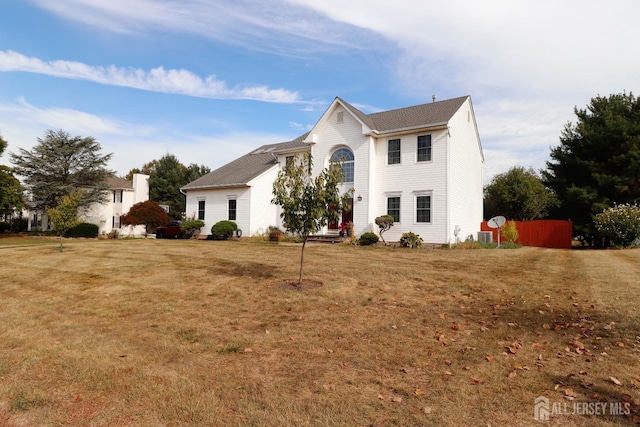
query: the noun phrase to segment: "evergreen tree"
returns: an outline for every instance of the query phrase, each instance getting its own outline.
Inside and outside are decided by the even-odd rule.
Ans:
[[[15,166],[15,173],[23,177],[26,185],[33,196],[36,209],[43,210],[57,206],[57,201],[60,197],[68,195],[80,188],[84,189],[82,196],[78,203],[78,208],[85,208],[94,203],[105,203],[108,192],[106,179],[113,173],[105,167],[113,154],[101,155],[101,145],[92,137],[71,136],[67,132],[48,130],[43,138],[38,138],[38,144],[30,151],[20,149],[18,154],[11,153],[11,159]]]
[[[573,221],[574,233],[591,239],[599,234],[593,223],[595,215],[616,204],[633,203],[640,201],[640,101],[631,92],[603,97],[599,96],[591,99],[591,103],[584,109],[574,109],[578,122],[566,124],[560,136],[560,145],[552,149],[550,156],[552,160],[547,162],[547,170],[543,172],[543,183],[557,194],[560,204],[555,212],[558,218],[568,218]]]

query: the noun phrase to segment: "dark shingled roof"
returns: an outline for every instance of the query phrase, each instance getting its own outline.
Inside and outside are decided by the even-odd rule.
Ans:
[[[308,135],[307,133],[291,141],[275,144],[264,145],[249,153],[207,174],[184,186],[182,190],[192,190],[202,188],[216,188],[245,186],[254,178],[274,166],[275,162],[274,154],[298,151],[309,148],[309,144],[303,142]],[[381,134],[446,124],[469,97],[465,96],[457,98],[371,114],[365,114],[340,98],[336,98],[360,120],[371,129],[374,133]]]
[[[376,133],[386,133],[408,129],[434,126],[447,123],[469,97],[464,96],[456,98],[392,110],[366,115],[340,98],[337,98],[348,108],[364,123]]]
[[[291,141],[281,143],[264,145],[249,153],[197,179],[182,187],[183,190],[192,190],[202,188],[213,188],[246,186],[249,181],[263,173],[275,165],[274,155],[278,153],[303,149],[308,149],[308,145],[302,141],[309,134],[307,133]]]
[[[106,183],[109,189],[133,189],[133,182],[128,180],[123,179],[115,176],[110,176],[106,179]]]

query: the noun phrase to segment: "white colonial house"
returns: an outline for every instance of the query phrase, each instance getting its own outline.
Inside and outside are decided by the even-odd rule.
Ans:
[[[206,221],[201,233],[208,234],[212,225],[221,220],[234,220],[245,235],[263,234],[270,225],[282,227],[279,207],[272,204],[272,185],[278,173],[294,156],[310,151],[313,159],[312,174],[316,175],[334,159],[343,159],[346,176],[343,191],[353,188],[352,209],[342,211],[342,222],[353,222],[356,237],[367,231],[378,231],[374,218],[387,214],[394,217],[394,226],[384,234],[387,241],[397,241],[404,232],[415,232],[428,243],[448,243],[471,236],[476,237],[483,219],[483,193],[482,170],[484,159],[471,99],[466,96],[457,98],[371,114],[365,114],[340,98],[336,98],[311,130],[293,141],[264,145],[181,188],[186,194],[186,214]],[[339,224],[330,224],[322,233],[336,232]]]
[[[134,174],[132,180],[127,180],[113,176],[107,178],[108,193],[103,204],[94,204],[85,211],[79,212],[79,219],[83,222],[94,224],[99,227],[99,234],[107,234],[115,230],[121,235],[132,236],[144,236],[145,232],[144,226],[127,226],[123,227],[120,223],[120,217],[128,212],[131,207],[135,204],[149,199],[149,192],[148,175],[140,174]],[[29,218],[28,230],[46,230],[50,228],[46,213],[30,210],[25,212],[25,217]]]
[[[134,174],[132,180],[127,180],[113,176],[107,179],[107,184],[110,190],[104,204],[94,204],[85,212],[81,215],[84,222],[95,224],[99,226],[99,234],[108,234],[115,229],[119,234],[127,236],[145,236],[145,226],[123,226],[120,222],[120,217],[128,212],[131,207],[137,203],[149,200],[149,187],[148,180],[149,176],[144,174]]]

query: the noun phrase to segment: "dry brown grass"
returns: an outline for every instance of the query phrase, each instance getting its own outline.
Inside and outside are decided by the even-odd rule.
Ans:
[[[0,425],[170,426],[203,425],[303,426],[542,425],[533,419],[535,397],[543,395],[555,403],[594,402],[600,399],[631,404],[632,416],[553,415],[548,425],[631,425],[640,399],[639,335],[640,251],[568,251],[525,248],[514,250],[414,250],[333,245],[307,247],[305,277],[322,283],[322,287],[301,291],[284,290],[282,284],[296,278],[300,246],[242,242],[132,240],[126,241],[65,241],[65,252],[58,252],[57,242],[37,247],[0,241]]]

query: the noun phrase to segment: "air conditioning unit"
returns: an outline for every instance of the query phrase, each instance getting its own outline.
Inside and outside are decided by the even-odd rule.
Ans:
[[[488,243],[492,243],[493,241],[493,233],[490,231],[481,231],[479,232],[478,233],[478,241],[486,244]]]

